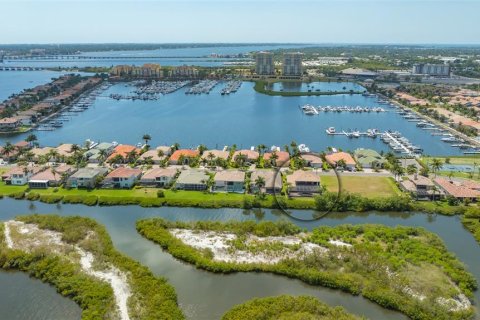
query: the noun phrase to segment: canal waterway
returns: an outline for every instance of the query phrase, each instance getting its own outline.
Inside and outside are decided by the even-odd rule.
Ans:
[[[315,296],[331,305],[343,305],[348,311],[374,319],[407,319],[403,315],[380,307],[363,298],[325,288],[309,286],[299,281],[269,274],[255,273],[239,273],[227,275],[219,275],[195,269],[194,267],[173,258],[158,246],[140,236],[135,229],[135,222],[139,219],[151,217],[160,217],[171,220],[191,221],[196,220],[269,220],[288,219],[280,211],[270,210],[211,209],[165,207],[161,208],[142,208],[134,206],[90,207],[79,205],[51,205],[42,203],[5,199],[0,202],[0,220],[10,219],[19,214],[44,213],[54,213],[62,215],[80,215],[90,217],[105,225],[108,230],[117,249],[147,266],[157,275],[166,277],[177,291],[180,305],[189,319],[197,319],[204,320],[219,319],[222,314],[234,305],[255,297],[289,294],[297,295],[304,294]],[[467,265],[469,271],[480,281],[480,248],[472,236],[462,225],[458,217],[450,217],[412,213],[344,213],[333,214],[317,222],[305,222],[291,221],[308,230],[320,225],[375,223],[392,226],[401,225],[423,227],[439,235],[454,254]],[[28,296],[9,298],[8,295],[0,300],[5,304],[28,306],[29,312],[45,312],[53,298],[45,296],[43,303],[36,303]],[[0,288],[7,288],[12,279],[10,273],[0,272]],[[35,286],[37,282],[33,280],[24,284],[26,292]],[[67,315],[64,319],[77,319],[73,306]],[[306,216],[313,215],[312,211],[295,212]],[[475,304],[480,303],[479,294],[475,294]]]
[[[326,129],[333,126],[338,132],[358,129],[363,132],[370,128],[398,131],[414,144],[422,147],[426,155],[460,155],[462,151],[440,140],[441,136],[432,136],[430,131],[418,128],[414,122],[407,122],[395,109],[379,103],[376,97],[353,94],[289,97],[273,96],[257,93],[252,82],[244,82],[238,92],[228,95],[219,94],[225,83],[218,84],[209,94],[195,95],[185,95],[186,87],[173,93],[162,96],[157,100],[113,100],[109,94],[132,95],[136,87],[122,83],[114,85],[97,98],[89,109],[73,116],[60,128],[54,131],[42,131],[35,132],[42,146],[54,146],[66,142],[82,144],[88,139],[99,141],[115,141],[126,144],[137,144],[146,132],[152,136],[151,145],[179,143],[183,147],[189,148],[204,144],[211,148],[222,148],[226,145],[236,144],[239,148],[248,148],[259,144],[283,146],[293,141],[305,144],[312,150],[319,151],[324,150],[328,147],[336,147],[345,150],[353,150],[360,147],[386,151],[391,149],[378,138],[374,139],[365,137],[349,139],[345,136],[332,136],[326,134]],[[312,116],[305,115],[298,107],[306,104],[318,106],[383,107],[387,112],[354,113],[348,112],[322,112],[318,115]],[[349,83],[315,83],[316,88],[323,90],[334,90],[345,87],[356,89],[362,87]],[[8,141],[15,142],[25,138],[26,134],[0,137],[0,144]]]

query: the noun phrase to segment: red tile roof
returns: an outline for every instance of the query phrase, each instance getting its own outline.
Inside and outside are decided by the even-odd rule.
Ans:
[[[435,183],[445,190],[447,194],[457,198],[476,198],[480,197],[480,191],[466,187],[470,184],[465,184],[460,181],[454,181],[439,177],[439,178],[434,179]]]
[[[346,165],[355,165],[356,163],[353,158],[349,153],[343,152],[337,152],[325,156],[326,159],[329,164],[336,164],[338,161],[343,160],[345,161]]]
[[[183,149],[179,149],[181,150],[177,150],[171,155],[170,160],[171,161],[178,161],[181,156],[188,158],[191,158],[196,157],[199,155],[199,151],[197,150]]]
[[[134,150],[135,150],[138,155],[140,153],[140,149],[136,148],[135,146],[127,145],[118,145],[113,151],[113,152],[107,159],[107,161],[112,159],[116,156],[119,155],[123,157],[124,159],[127,155],[127,154]]]

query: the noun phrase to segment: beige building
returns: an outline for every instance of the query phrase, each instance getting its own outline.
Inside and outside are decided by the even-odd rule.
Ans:
[[[302,63],[303,58],[303,54],[299,52],[294,52],[296,53],[285,53],[283,57],[283,69],[282,67],[283,73],[282,71],[283,76],[296,77],[298,77],[302,76],[303,72]]]
[[[273,53],[269,52],[265,52],[264,51],[256,53],[255,58],[256,65],[255,66],[255,70],[257,75],[274,75],[275,73],[275,68],[274,64]]]

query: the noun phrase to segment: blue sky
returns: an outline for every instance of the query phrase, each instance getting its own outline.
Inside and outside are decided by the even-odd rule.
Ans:
[[[177,1],[155,0],[144,1],[86,0],[81,1],[65,0],[38,0],[34,1],[18,0],[0,0],[0,43],[150,42],[154,43],[171,42],[298,42],[321,43],[443,43],[461,44],[468,43],[480,44],[480,0],[329,0],[302,0],[298,1],[274,0]]]

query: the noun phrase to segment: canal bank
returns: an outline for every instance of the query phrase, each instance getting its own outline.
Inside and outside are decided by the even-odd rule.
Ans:
[[[42,203],[4,199],[0,211],[0,220],[7,220],[18,214],[39,213],[54,213],[62,215],[80,215],[90,217],[105,225],[111,236],[115,247],[120,251],[147,266],[156,274],[168,278],[170,284],[174,286],[178,295],[180,305],[189,319],[219,319],[221,315],[233,306],[255,297],[289,294],[297,295],[302,294],[313,295],[331,305],[341,305],[354,314],[364,315],[371,319],[407,319],[403,315],[382,308],[362,298],[343,293],[337,290],[309,286],[299,281],[269,274],[253,273],[240,273],[229,275],[217,275],[196,269],[171,257],[156,245],[141,237],[135,230],[135,222],[141,218],[160,217],[170,220],[182,221],[211,220],[225,221],[230,220],[275,220],[287,218],[278,210],[212,209],[184,208],[144,208],[120,206],[112,207],[89,207],[77,205],[51,205]],[[462,225],[459,217],[450,217],[411,213],[338,213],[316,222],[305,222],[291,221],[303,228],[309,229],[321,225],[375,223],[393,226],[398,225],[419,226],[436,233],[442,238],[449,250],[456,254],[459,259],[467,265],[468,269],[476,278],[480,280],[480,248],[473,237]],[[298,211],[298,215],[311,215],[312,211]],[[479,304],[480,296],[475,292],[475,304]],[[191,290],[194,283],[196,290]]]

